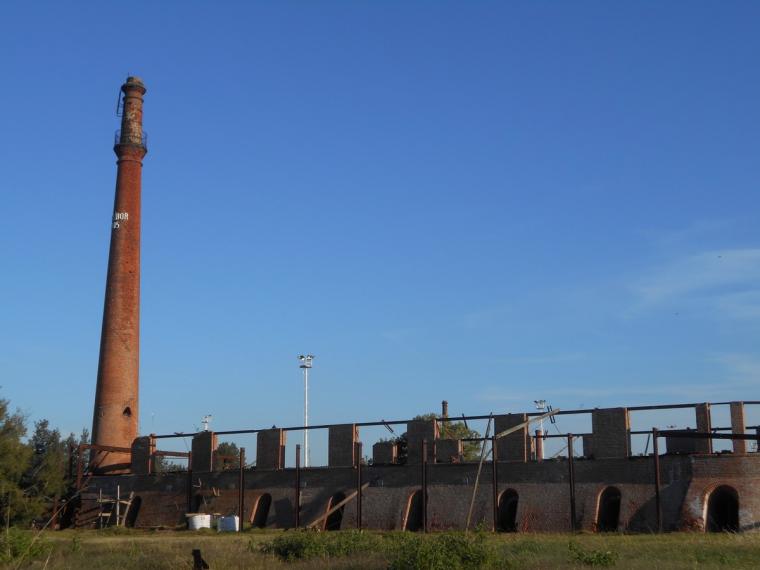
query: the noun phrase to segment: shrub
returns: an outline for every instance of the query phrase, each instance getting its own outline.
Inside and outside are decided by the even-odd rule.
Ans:
[[[380,547],[379,539],[375,535],[356,531],[343,531],[335,533],[318,533],[314,531],[295,531],[285,533],[275,538],[272,542],[266,543],[261,546],[261,551],[266,554],[272,554],[285,561],[306,560],[315,558],[344,557],[366,552],[376,552]],[[256,548],[252,541],[249,548]]]
[[[41,556],[45,554],[50,550],[50,546],[40,538],[36,540],[33,532],[10,528],[7,533],[3,531],[0,535],[0,562],[4,563],[13,562],[23,559],[30,560]]]
[[[498,558],[495,551],[487,542],[484,533],[467,534],[459,532],[446,533],[431,535],[402,534],[390,535],[391,539],[388,550],[390,562],[389,566],[391,570],[421,569],[430,570],[446,570],[450,569],[465,570],[496,567]]]
[[[571,554],[571,560],[576,561],[589,566],[613,566],[617,563],[618,557],[618,553],[609,550],[605,551],[592,549],[590,550],[584,550],[575,543],[570,542],[568,546]]]

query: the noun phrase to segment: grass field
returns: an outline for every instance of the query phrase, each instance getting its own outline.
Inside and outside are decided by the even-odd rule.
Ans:
[[[502,568],[537,569],[607,567],[643,569],[730,568],[760,568],[760,534],[718,534],[684,533],[662,535],[582,534],[551,534],[507,535],[448,533],[425,535],[410,533],[362,533],[252,532],[221,534],[205,531],[195,533],[178,531],[125,531],[120,532],[107,531],[66,531],[45,533],[41,542],[34,545],[33,559],[23,561],[22,568],[75,569],[167,569],[192,568],[192,550],[198,547],[211,569],[328,568],[394,569],[413,568]],[[17,534],[15,548],[26,548],[31,533]],[[0,560],[5,560],[3,568],[15,568],[18,562],[8,562],[6,541]]]

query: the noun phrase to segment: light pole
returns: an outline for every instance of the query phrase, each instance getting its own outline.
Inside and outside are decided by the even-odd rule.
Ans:
[[[534,400],[535,407],[541,414],[545,413],[546,409],[546,400],[542,399],[540,400]],[[542,434],[544,430],[543,419],[539,420],[539,428]]]
[[[309,463],[308,432],[308,373],[312,366],[312,362],[315,357],[311,353],[306,355],[299,355],[300,367],[303,371],[304,385],[304,433],[303,437],[304,445],[304,468],[308,467]]]

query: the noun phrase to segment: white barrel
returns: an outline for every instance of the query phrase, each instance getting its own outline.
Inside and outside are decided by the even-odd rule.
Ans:
[[[239,529],[239,516],[223,516],[218,519],[217,524],[217,528],[219,532],[237,532]]]
[[[211,514],[193,514],[188,516],[188,530],[197,530],[205,528],[211,528]]]

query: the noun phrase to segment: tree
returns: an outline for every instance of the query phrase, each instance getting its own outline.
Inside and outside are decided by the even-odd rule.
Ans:
[[[463,421],[439,421],[439,436],[443,439],[457,439],[480,438],[479,432],[466,426]],[[406,463],[408,452],[408,444],[407,433],[405,432],[398,437],[387,439],[382,439],[379,441],[392,441],[398,444],[398,452],[397,459],[399,463]],[[463,461],[475,461],[479,459],[481,446],[480,442],[463,442]],[[413,420],[425,420],[429,421],[434,419],[439,420],[440,416],[434,413],[428,413],[420,415],[414,417]]]
[[[8,400],[0,399],[0,519],[3,523],[7,521],[13,524],[28,522],[33,517],[34,513],[25,497],[21,483],[22,477],[30,465],[31,455],[31,448],[22,442],[22,438],[26,435],[26,418],[18,410],[14,413],[10,414]]]
[[[217,459],[217,467],[220,469],[236,468],[239,464],[239,460],[240,452],[236,444],[232,442],[222,442],[218,444],[216,451]]]

